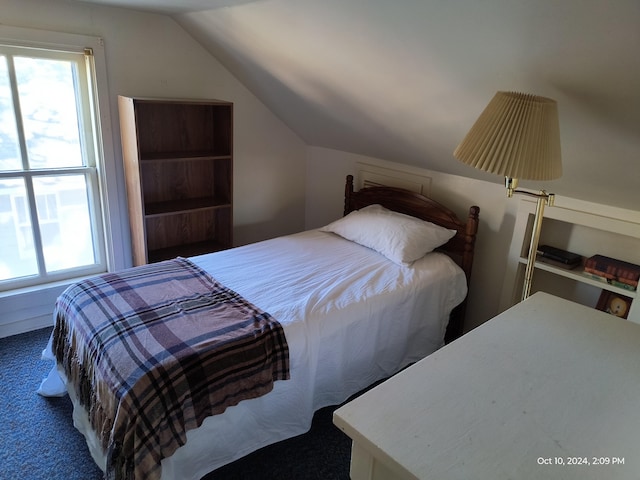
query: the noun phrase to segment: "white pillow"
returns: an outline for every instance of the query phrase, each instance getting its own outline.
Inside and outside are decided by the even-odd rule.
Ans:
[[[451,230],[414,217],[389,210],[380,205],[374,204],[352,212],[346,216],[320,229],[322,231],[335,233],[349,240],[372,249],[382,254],[390,260],[401,265],[409,264],[444,244],[456,234],[456,230]]]

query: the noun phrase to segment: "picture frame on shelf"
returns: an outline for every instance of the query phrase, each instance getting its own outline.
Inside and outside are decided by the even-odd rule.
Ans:
[[[621,318],[627,319],[632,302],[631,298],[607,290],[603,290],[599,298],[596,308],[597,309]]]

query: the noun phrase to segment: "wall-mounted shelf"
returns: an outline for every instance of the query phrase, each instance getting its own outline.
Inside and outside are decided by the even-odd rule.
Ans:
[[[557,196],[555,206],[545,209],[540,242],[578,254],[585,258],[599,254],[640,265],[640,212],[633,211]],[[532,292],[543,291],[587,305],[595,308],[603,290],[632,299],[627,319],[640,324],[640,303],[638,290],[630,290],[606,283],[586,273],[581,265],[573,269],[566,269],[541,261],[536,261],[533,277]],[[520,199],[503,287],[501,310],[506,309],[519,301],[527,262],[529,241],[535,210],[535,203],[527,198]]]
[[[595,279],[589,274],[584,272],[584,268],[579,266],[574,269],[564,269],[544,262],[536,261],[535,268],[542,270],[586,284],[632,298],[634,299],[638,297],[638,290],[629,290],[612,285],[602,280]],[[519,261],[522,265],[526,265],[527,261],[526,257],[520,257]]]

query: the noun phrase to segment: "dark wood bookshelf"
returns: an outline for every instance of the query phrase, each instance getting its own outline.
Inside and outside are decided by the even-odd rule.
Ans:
[[[179,256],[191,256],[232,247],[233,123],[233,105],[229,102],[213,100],[185,100],[121,97],[119,103],[123,155],[127,188],[134,264],[138,265]]]

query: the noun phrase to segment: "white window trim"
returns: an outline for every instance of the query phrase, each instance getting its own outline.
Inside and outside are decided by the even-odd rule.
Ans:
[[[121,207],[118,192],[118,180],[110,108],[110,93],[107,80],[106,61],[103,38],[99,37],[0,25],[0,43],[51,49],[74,50],[89,48],[93,50],[95,64],[96,104],[99,112],[98,139],[98,149],[101,153],[96,160],[96,166],[99,173],[100,201],[104,219],[105,252],[108,271],[120,270],[130,263],[125,258],[125,251],[122,239],[126,237],[123,231],[120,216]],[[6,336],[52,325],[52,315],[55,299],[72,280],[3,292],[0,295],[0,338]]]

